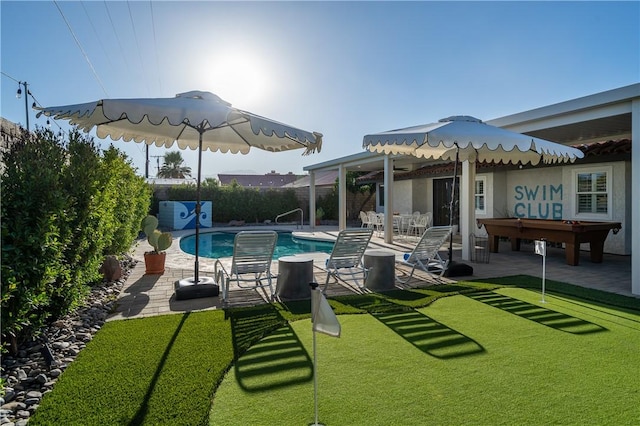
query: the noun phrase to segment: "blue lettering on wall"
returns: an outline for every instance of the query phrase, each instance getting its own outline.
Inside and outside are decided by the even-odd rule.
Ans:
[[[528,201],[515,203],[514,212],[516,217],[527,218],[552,219],[557,220],[563,219],[562,202],[547,202],[557,200],[562,201],[563,195],[563,191],[562,184],[557,185],[536,185],[532,187],[518,185],[514,187],[514,199],[517,201]]]
[[[525,185],[524,189],[528,200],[536,200],[539,187],[540,186],[536,186],[535,189],[533,189],[527,188]]]
[[[522,190],[522,187],[518,185],[518,186],[515,187],[515,193],[516,191],[515,199],[518,200],[522,200],[524,197]]]

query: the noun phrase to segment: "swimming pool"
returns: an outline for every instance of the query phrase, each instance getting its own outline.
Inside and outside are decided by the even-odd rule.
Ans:
[[[291,232],[278,232],[278,239],[274,254],[274,259],[285,256],[311,252],[320,252],[331,253],[333,246],[332,242],[308,240],[295,238]],[[199,255],[203,257],[213,258],[228,257],[233,256],[233,248],[236,232],[209,232],[200,234]],[[190,235],[180,239],[180,249],[185,252],[191,254],[195,254],[195,235]]]

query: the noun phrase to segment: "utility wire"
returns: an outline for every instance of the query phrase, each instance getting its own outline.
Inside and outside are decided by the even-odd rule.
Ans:
[[[158,78],[160,92],[158,93],[162,94],[163,92],[161,74],[161,69],[159,63],[159,58],[157,40],[155,26],[155,22],[153,8],[153,1],[149,0],[151,15],[152,26],[154,46],[155,53],[156,59],[156,67]]]
[[[85,51],[82,46],[71,27],[69,23],[58,4],[59,3],[55,0],[53,2],[56,6],[67,26],[76,43],[92,71],[96,79],[106,96],[109,97],[109,96],[103,84],[94,67]]]
[[[57,123],[57,121],[48,117],[47,118],[47,124],[51,125],[49,124],[52,122],[58,127],[59,131],[65,134],[67,133],[67,132],[63,130],[61,126]],[[42,106],[38,100],[35,97],[31,91],[32,90],[29,90],[29,94],[32,98],[34,102],[38,107],[42,108]]]
[[[102,51],[107,59],[108,63],[109,63],[110,69],[114,69],[114,67],[109,55],[100,37],[92,19],[91,18],[85,6],[85,3],[86,2],[82,1],[80,2],[89,22],[100,45]]]
[[[142,58],[141,50],[138,35],[137,37],[136,25],[135,25],[129,1],[127,0],[127,5],[129,13],[130,20],[133,31],[134,37],[136,44],[142,72],[143,76],[143,81],[144,79],[147,89],[147,94],[150,95],[150,91],[148,81],[145,77],[146,73],[144,65],[144,62]]]
[[[1,74],[12,80],[17,83],[20,83],[20,81],[11,76],[6,73],[2,71],[0,71]]]
[[[41,104],[33,94],[31,89],[27,89],[27,94],[26,92],[25,96],[31,96],[36,106],[42,107],[42,105]],[[22,82],[3,71],[0,71],[1,74],[19,84],[23,83]],[[58,127],[60,131],[66,133],[61,127],[55,120],[53,120],[54,124]],[[51,123],[51,120],[47,119],[48,123]]]
[[[131,68],[124,53],[124,51],[120,38],[116,29],[110,12],[106,1],[103,1],[111,26],[112,29],[116,38],[121,53],[127,69],[130,75],[131,75]]]

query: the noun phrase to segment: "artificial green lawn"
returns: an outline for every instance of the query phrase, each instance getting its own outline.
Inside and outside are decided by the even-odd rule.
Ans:
[[[417,424],[632,424],[640,422],[639,394],[635,372],[640,362],[640,300],[621,298],[624,309],[585,302],[572,296],[550,294],[556,286],[566,294],[573,289],[548,280],[547,304],[541,305],[539,291],[517,288],[500,288],[496,285],[535,285],[535,279],[519,278],[494,283],[463,283],[418,290],[336,298],[330,301],[336,313],[361,315],[339,315],[344,334],[338,339],[318,334],[320,421],[333,425],[356,424],[404,425]],[[311,330],[308,301],[303,302],[109,322],[64,373],[51,394],[46,395],[29,424],[123,425],[146,424],[214,425],[307,424],[314,420]],[[599,294],[587,291],[584,296],[597,299]]]
[[[343,333],[340,339],[318,335],[319,420],[329,425],[520,424],[638,424],[640,420],[640,395],[637,372],[640,364],[640,315],[603,308],[547,295],[547,303],[541,307],[539,293],[517,288],[507,288],[489,292],[441,298],[428,307],[410,312],[339,316]],[[268,364],[268,338],[249,349],[245,366],[232,369],[217,390],[211,414],[210,425],[248,424],[255,425],[282,424],[287,425],[306,424],[314,420],[313,380],[302,383],[293,380],[289,386],[269,387],[283,377],[267,369],[260,375],[246,373]],[[308,319],[279,330],[279,334],[288,333],[300,343],[299,351],[312,354],[312,336]]]
[[[212,394],[233,356],[230,322],[225,320],[223,312],[160,316],[146,319],[108,322],[63,374],[50,394],[46,395],[29,424],[78,425],[190,424],[206,424]]]

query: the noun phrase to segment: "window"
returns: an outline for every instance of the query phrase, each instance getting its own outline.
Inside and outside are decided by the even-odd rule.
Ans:
[[[611,218],[611,181],[612,171],[611,167],[605,167],[596,169],[583,169],[574,171],[575,203],[574,210],[576,216],[596,218]]]
[[[476,178],[475,183],[474,197],[475,213],[478,214],[486,214],[486,177],[483,176]]]

